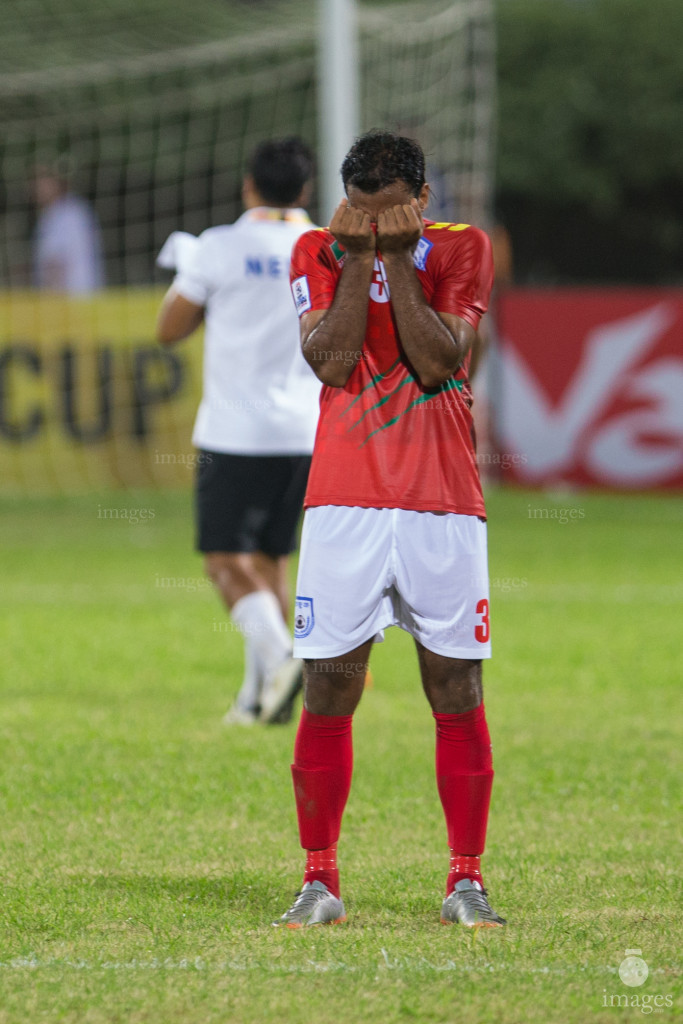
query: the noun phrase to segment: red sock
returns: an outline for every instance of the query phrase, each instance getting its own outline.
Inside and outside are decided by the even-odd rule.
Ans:
[[[483,703],[476,708],[463,714],[433,714],[436,721],[436,766],[437,784],[446,820],[449,846],[451,850],[451,865],[447,882],[447,893],[451,892],[455,883],[465,877],[482,883],[479,867],[479,857],[484,850],[493,775],[490,738]]]
[[[339,874],[337,863],[337,845],[336,843],[324,850],[307,850],[307,861],[303,879],[304,883],[317,880],[323,883],[335,896],[340,897]]]
[[[339,879],[336,861],[336,846],[339,836],[342,817],[350,789],[353,763],[352,736],[352,716],[328,716],[312,714],[303,708],[295,743],[292,771],[301,845],[307,852],[307,863],[304,882],[318,880],[324,883],[334,895],[339,896]]]
[[[473,881],[477,881],[483,888],[483,881],[480,868],[480,855],[462,855],[451,849],[450,856],[449,874],[447,879],[446,894],[449,895],[453,890],[454,885],[463,878],[467,878]]]

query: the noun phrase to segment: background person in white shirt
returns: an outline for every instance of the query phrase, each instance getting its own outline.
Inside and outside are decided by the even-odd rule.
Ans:
[[[86,200],[70,192],[67,174],[58,167],[38,166],[34,173],[34,196],[39,209],[34,236],[33,273],[34,284],[39,288],[74,295],[85,295],[104,287],[105,280],[100,227],[95,212]]]
[[[208,229],[178,257],[178,273],[163,302],[156,331],[162,344],[171,344],[193,333],[205,321],[203,392],[192,439],[199,450],[196,499],[198,549],[204,553],[206,571],[218,589],[245,641],[245,675],[240,691],[224,720],[226,724],[283,721],[291,714],[291,702],[301,684],[301,661],[291,659],[292,641],[287,623],[289,602],[288,557],[294,548],[317,422],[320,385],[300,352],[298,321],[289,286],[289,263],[293,243],[312,225],[303,207],[308,200],[313,169],[312,152],[302,140],[294,137],[262,142],[251,155],[241,192],[246,212],[233,224]]]

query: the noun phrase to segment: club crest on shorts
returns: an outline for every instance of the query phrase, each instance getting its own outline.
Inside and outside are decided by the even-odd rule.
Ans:
[[[296,596],[295,602],[294,635],[296,639],[301,639],[307,637],[311,632],[315,623],[313,604],[313,599],[308,597]]]

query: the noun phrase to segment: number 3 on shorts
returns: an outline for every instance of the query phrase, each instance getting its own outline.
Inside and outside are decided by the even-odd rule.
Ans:
[[[475,639],[481,643],[487,643],[489,639],[490,635],[489,604],[488,599],[481,599],[477,604],[475,609],[477,614],[481,615],[481,623],[475,627],[474,632]]]

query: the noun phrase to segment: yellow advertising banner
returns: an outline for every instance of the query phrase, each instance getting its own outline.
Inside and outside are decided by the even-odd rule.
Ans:
[[[87,299],[36,292],[8,292],[0,294],[0,493],[72,493],[116,487],[185,486],[192,482],[196,454],[191,445],[192,425],[201,394],[202,331],[174,348],[165,348],[154,341],[154,327],[164,288],[109,290]]]

